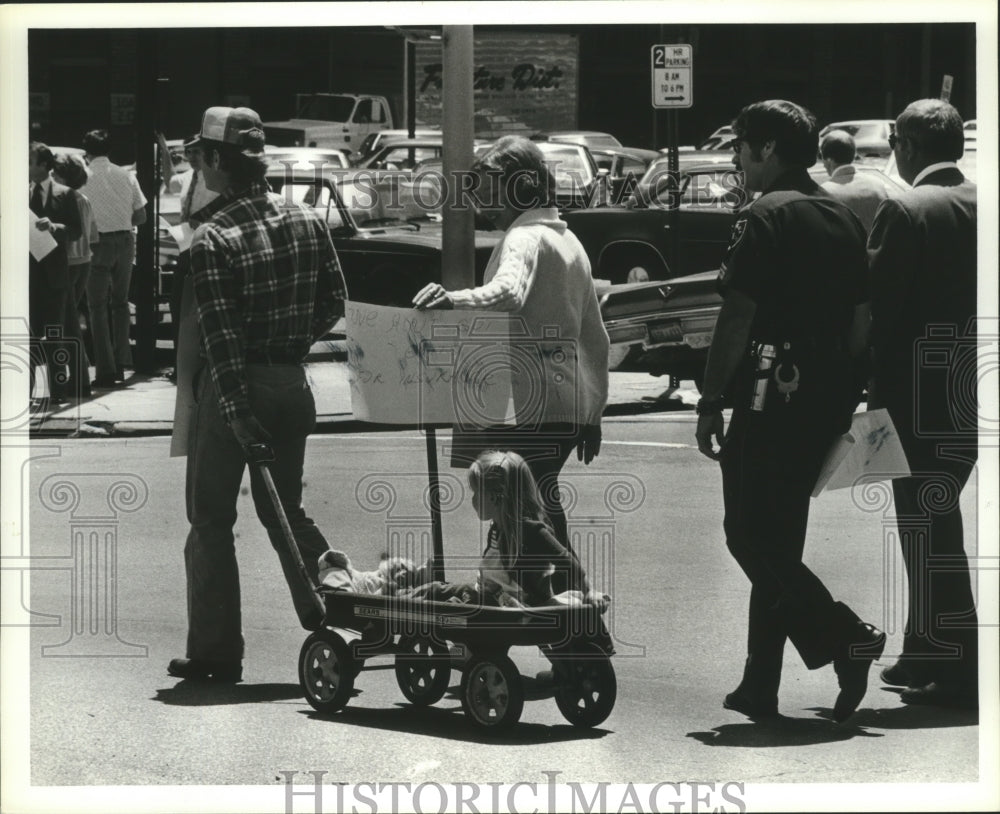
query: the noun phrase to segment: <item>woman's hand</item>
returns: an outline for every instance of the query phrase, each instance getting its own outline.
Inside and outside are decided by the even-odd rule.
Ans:
[[[592,590],[585,595],[584,599],[584,603],[596,606],[601,614],[605,613],[609,606],[610,598],[607,594]]]
[[[452,309],[454,306],[449,294],[443,286],[437,283],[430,283],[418,292],[412,301],[415,308],[423,310],[432,309]]]

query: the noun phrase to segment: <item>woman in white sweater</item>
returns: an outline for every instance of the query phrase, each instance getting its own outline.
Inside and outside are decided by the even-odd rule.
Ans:
[[[416,308],[458,308],[511,312],[511,371],[515,425],[489,428],[470,436],[455,430],[452,464],[466,466],[485,448],[517,451],[530,465],[561,543],[571,546],[559,494],[558,474],[574,448],[587,465],[600,452],[601,416],[607,401],[609,340],[602,321],[587,254],[554,207],[554,180],[541,152],[532,141],[515,135],[500,138],[473,166],[479,183],[475,192],[479,212],[506,234],[491,256],[481,287],[448,292],[438,283],[429,284],[413,298]]]

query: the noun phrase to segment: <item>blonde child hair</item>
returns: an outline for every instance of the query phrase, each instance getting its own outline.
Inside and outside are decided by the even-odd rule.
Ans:
[[[544,507],[538,487],[527,463],[520,455],[511,451],[487,450],[479,455],[469,468],[468,476],[470,488],[477,493],[484,493],[492,498],[498,507],[496,522],[499,534],[497,543],[501,560],[507,568],[512,567],[522,547],[522,521],[527,520],[541,521],[550,531],[554,528]]]

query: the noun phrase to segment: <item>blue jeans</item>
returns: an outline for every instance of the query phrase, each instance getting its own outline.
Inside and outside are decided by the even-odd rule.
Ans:
[[[102,234],[93,252],[90,274],[86,284],[90,328],[92,335],[96,376],[101,379],[114,378],[117,368],[131,366],[132,362],[129,341],[130,317],[128,296],[135,251],[135,239],[132,231]]]
[[[219,411],[217,392],[208,369],[203,368],[196,383],[197,404],[193,414],[188,446],[186,485],[187,516],[191,526],[185,548],[189,626],[186,657],[215,660],[238,660],[243,656],[239,578],[233,530],[237,515],[237,501],[246,463],[244,451]],[[301,506],[303,466],[306,438],[315,426],[315,404],[301,365],[247,365],[250,406],[259,422],[271,433],[275,460],[268,466],[309,575],[317,579],[317,559],[330,546]],[[304,582],[286,543],[260,471],[251,468],[251,492],[256,512],[278,554],[299,620],[309,630],[323,621],[312,588]]]

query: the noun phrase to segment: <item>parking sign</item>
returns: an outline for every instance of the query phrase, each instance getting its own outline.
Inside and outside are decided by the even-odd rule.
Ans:
[[[662,44],[652,46],[651,51],[652,86],[652,107],[657,108],[690,108],[693,103],[693,90],[692,85],[693,63],[692,48],[690,44]]]

